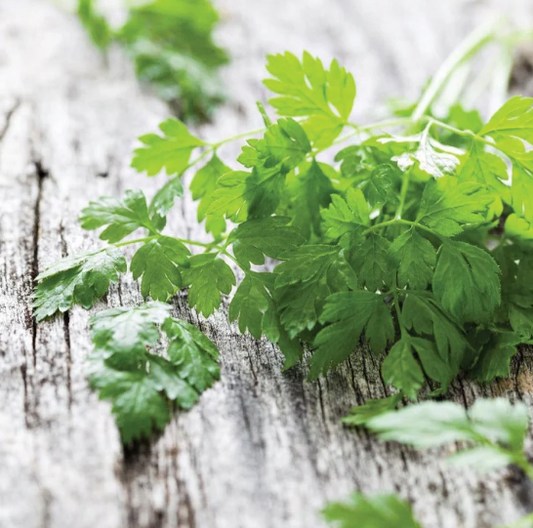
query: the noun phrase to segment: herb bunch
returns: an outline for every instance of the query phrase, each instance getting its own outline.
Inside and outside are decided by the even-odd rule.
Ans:
[[[169,178],[150,201],[141,191],[129,190],[122,199],[105,197],[90,203],[80,216],[82,229],[100,229],[106,248],[62,260],[37,278],[35,313],[38,320],[69,309],[75,302],[89,309],[128,268],[120,247],[132,244],[139,246],[128,267],[146,299],[162,303],[170,301],[177,291],[188,288],[189,305],[208,318],[220,306],[222,297],[236,288],[229,308],[229,318],[257,339],[263,336],[280,347],[288,369],[302,360],[305,348],[310,349],[309,379],[314,379],[345,361],[364,338],[373,354],[382,358],[382,378],[399,392],[395,398],[415,399],[428,378],[435,394],[444,394],[454,377],[462,370],[483,383],[508,374],[509,362],[519,344],[531,342],[533,331],[533,159],[528,146],[533,142],[533,99],[518,96],[509,100],[485,124],[478,113],[454,104],[445,115],[436,117],[432,107],[454,71],[497,34],[482,32],[462,47],[428,85],[417,104],[406,115],[362,126],[350,120],[357,90],[353,76],[334,59],[327,69],[320,60],[305,52],[301,60],[290,53],[268,57],[266,87],[276,95],[268,101],[280,117],[273,122],[260,104],[265,128],[210,144],[192,134],[182,122],[171,118],[161,124],[159,133],[142,136],[131,166],[150,177],[165,171]],[[133,319],[134,331],[115,331],[114,311],[97,315],[91,325],[99,360],[114,372],[127,373],[127,385],[116,382],[112,374],[95,383],[103,396],[113,400],[120,426],[123,409],[117,402],[141,380],[152,379],[151,360],[144,353],[132,363],[116,351],[156,344],[154,325],[166,322],[148,306],[124,311],[125,320]],[[198,219],[213,238],[209,243],[177,238],[164,232],[167,215],[184,192],[181,176],[193,168],[196,172],[189,189],[198,204]],[[204,372],[208,345],[191,352],[198,335],[191,331],[181,340],[189,359],[170,360],[169,373],[188,381],[188,360]],[[249,136],[260,136],[246,142],[238,159],[239,171],[227,166],[218,155],[224,144]],[[136,428],[130,419],[122,430],[127,439],[149,434],[149,427]],[[173,401],[176,395],[160,380],[150,386]],[[239,267],[245,278],[237,285],[234,268]],[[208,386],[213,376],[204,384],[190,383],[199,392]],[[149,415],[150,410],[128,408],[128,412]],[[165,420],[153,418],[152,427],[161,428]],[[141,238],[125,238],[135,232],[143,232]],[[116,335],[102,346],[103,336]],[[106,321],[101,333],[97,322]],[[194,246],[203,252],[191,255]]]
[[[224,98],[216,71],[229,61],[226,52],[214,43],[212,34],[219,20],[219,15],[209,0],[152,0],[129,8],[127,20],[122,27],[115,29],[95,6],[95,0],[78,0],[78,15],[94,43],[102,50],[107,50],[113,41],[119,42],[133,60],[138,78],[154,86],[159,97],[169,102],[179,117],[190,122],[206,120],[211,117],[213,110]]]

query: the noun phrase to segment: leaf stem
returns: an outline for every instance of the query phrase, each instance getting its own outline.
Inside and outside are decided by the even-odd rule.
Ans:
[[[168,237],[187,245],[202,247],[208,249],[213,249],[223,254],[240,266],[238,262],[232,254],[227,251],[227,245],[221,246],[217,244],[211,243],[205,243],[196,241],[189,239],[173,237]],[[122,247],[135,244],[148,242],[157,238],[160,236],[168,236],[166,235],[155,235],[153,236],[145,237],[119,243],[113,245],[116,247]]]
[[[403,174],[403,178],[402,183],[400,194],[400,201],[398,207],[396,211],[395,218],[399,220],[401,218],[407,195],[409,185],[410,181],[411,171],[410,169]]]
[[[433,77],[412,114],[411,119],[414,122],[418,122],[426,113],[437,97],[458,67],[468,60],[487,44],[495,38],[495,33],[496,25],[494,22],[486,26],[477,29],[460,44],[448,57]]]
[[[429,118],[429,123],[438,127],[445,129],[458,135],[464,136],[468,136],[474,139],[492,147],[498,149],[497,145],[483,137],[476,134],[470,130],[463,130],[452,126],[448,124],[433,118]]]
[[[158,234],[153,236],[145,237],[119,243],[113,244],[116,247],[122,247],[139,243],[143,243],[148,242],[156,238],[158,238]]]
[[[404,225],[417,227],[441,239],[444,238],[436,232],[430,228],[420,223],[399,218],[394,219],[390,220],[373,225],[363,232],[364,237],[365,236],[370,233],[381,228],[394,225]]]
[[[240,139],[246,138],[246,137],[263,133],[268,129],[264,127],[257,129],[253,130],[232,136],[217,142],[210,145],[213,150],[215,150],[219,147],[225,144],[236,141]]]

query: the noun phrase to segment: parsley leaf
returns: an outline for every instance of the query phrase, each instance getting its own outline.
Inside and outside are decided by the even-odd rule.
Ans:
[[[219,353],[216,347],[200,330],[190,323],[174,318],[167,318],[163,325],[162,329],[166,334],[170,342],[167,353],[172,364],[177,367],[178,375],[200,393],[212,386],[213,382],[221,377],[218,363]]]
[[[229,318],[232,322],[238,319],[239,325],[239,330],[244,334],[247,329],[254,338],[260,339],[263,332],[263,319],[272,302],[269,294],[259,275],[253,272],[248,272],[243,280],[239,285],[231,302],[229,309]]]
[[[479,134],[492,136],[498,142],[499,138],[512,137],[519,138],[533,144],[533,99],[528,97],[516,96],[507,101],[491,118],[487,124],[483,126]]]
[[[232,171],[214,154],[207,164],[198,170],[191,182],[190,187],[193,200],[200,200],[197,211],[198,222],[206,220],[205,229],[216,237],[220,236],[226,229],[226,223],[223,214],[209,214],[208,210],[214,198],[213,194],[219,186],[217,181],[222,175]]]
[[[358,492],[351,497],[351,501],[347,503],[329,503],[322,512],[325,519],[334,526],[340,528],[421,528],[414,518],[411,506],[394,495],[380,495],[373,497],[366,497]]]
[[[467,463],[483,461],[482,468],[493,468],[514,463],[522,467],[529,465],[523,453],[523,447],[529,423],[528,407],[521,403],[511,404],[508,400],[501,398],[477,400],[468,412],[461,405],[450,402],[425,402],[371,418],[365,425],[382,439],[388,441],[392,440],[419,448],[436,447],[447,443],[459,441],[467,441],[484,448],[480,453],[477,446],[472,450],[464,451],[456,461]],[[486,456],[484,461],[480,454]]]
[[[250,220],[241,224],[233,230],[228,239],[233,243],[233,249],[235,256],[241,265],[248,269],[250,263],[261,265],[265,263],[265,256],[278,259],[286,252],[294,249],[301,245],[304,241],[297,228],[287,225],[291,218],[276,216],[267,218]]]
[[[443,308],[462,323],[472,321],[487,322],[501,301],[500,270],[497,264],[487,251],[463,242],[448,241],[439,248],[438,259],[433,279],[433,289],[436,298]]]
[[[358,345],[361,334],[365,331],[367,340],[375,353],[380,353],[385,349],[387,342],[393,339],[395,335],[393,320],[389,310],[382,296],[366,291],[354,291],[342,293],[334,293],[328,297],[320,318],[320,323],[332,323],[319,332],[313,344],[317,348],[312,357],[309,377],[313,379],[326,372],[348,358]]]
[[[265,80],[264,84],[268,89],[281,96],[272,98],[268,102],[277,110],[280,115],[293,117],[302,116],[307,118],[304,122],[304,127],[315,145],[322,147],[327,146],[339,135],[351,113],[356,93],[356,88],[353,76],[340,66],[336,60],[332,61],[329,70],[325,69],[320,59],[313,57],[305,51],[301,62],[294,54],[287,52],[282,55],[268,55],[267,71],[275,78]]]
[[[91,308],[97,300],[105,295],[109,288],[110,284],[118,281],[120,273],[125,273],[127,269],[126,261],[121,251],[112,246],[99,251],[84,253],[64,258],[47,269],[36,277],[37,284],[33,299],[33,305],[35,317],[39,321],[53,315],[57,312],[66,312],[75,304],[80,304],[87,309]]]
[[[352,238],[363,231],[370,223],[370,210],[363,193],[360,189],[354,189],[350,188],[347,192],[345,198],[338,195],[331,195],[332,202],[328,209],[322,210],[322,215],[326,237],[332,240],[340,239],[341,244],[345,247],[349,246]]]
[[[390,242],[386,239],[375,233],[371,233],[363,242],[360,242],[353,247],[350,256],[350,261],[353,265],[359,279],[360,284],[365,286],[370,291],[374,292],[382,289],[384,285],[390,282],[390,267],[387,255],[390,248]]]
[[[148,134],[138,138],[145,146],[136,149],[131,166],[141,173],[146,172],[148,176],[155,176],[164,169],[168,175],[181,174],[187,167],[193,150],[206,144],[191,134],[184,123],[174,118],[169,118],[158,126],[164,135]]]
[[[127,190],[122,200],[109,197],[103,197],[95,202],[90,202],[89,206],[83,209],[79,220],[83,229],[92,230],[107,226],[101,234],[100,238],[114,244],[133,232],[140,228],[144,228],[154,234],[159,231],[150,216],[144,194],[138,190]]]
[[[150,436],[153,430],[162,429],[170,419],[170,405],[173,400],[182,408],[189,409],[199,399],[199,394],[211,386],[220,375],[217,363],[219,353],[213,343],[192,325],[170,316],[170,306],[153,302],[138,307],[113,309],[102,312],[91,318],[90,328],[95,349],[89,360],[90,381],[93,388],[98,389],[101,399],[111,400],[113,413],[125,444],[139,438]],[[160,340],[161,330],[167,335],[169,343],[167,351],[168,359],[150,352]]]
[[[398,286],[403,287],[409,285],[410,288],[424,290],[431,282],[436,261],[436,252],[432,244],[426,239],[419,235],[414,227],[399,236],[391,245],[387,255],[392,267],[398,269]]]
[[[316,245],[304,245],[283,256],[284,261],[276,269],[276,301],[280,314],[280,320],[292,339],[305,329],[312,330],[317,323],[321,306],[325,301],[326,297],[335,290],[340,291],[357,286],[357,279],[353,271],[342,257],[338,246]],[[339,274],[339,283],[335,284],[331,282],[330,276]]]
[[[207,253],[193,256],[189,260],[189,267],[182,271],[183,283],[184,286],[190,286],[189,293],[189,305],[195,308],[206,317],[210,315],[220,306],[221,300],[221,294],[229,294],[235,284],[235,275],[229,266],[221,258],[216,258],[216,254],[212,253]]]
[[[160,231],[166,226],[166,216],[173,206],[176,199],[182,197],[184,191],[183,186],[179,177],[174,177],[161,187],[154,196],[149,206],[149,213],[152,217],[152,221]]]
[[[394,344],[385,359],[382,365],[382,374],[385,382],[393,385],[404,393],[408,398],[415,399],[418,391],[422,386],[424,382],[424,376],[421,368],[413,356],[413,352],[412,339],[406,338],[402,338]]]
[[[488,210],[494,199],[485,187],[473,182],[460,182],[454,177],[444,177],[437,180],[431,181],[427,184],[423,194],[417,221],[428,226],[440,234],[449,237],[456,235],[462,231],[464,225],[475,224],[481,224],[487,220],[486,215]]]
[[[131,262],[130,268],[135,280],[142,276],[141,293],[145,299],[150,295],[154,300],[167,301],[182,284],[181,276],[178,265],[184,266],[188,264],[189,250],[178,240],[163,235],[146,243],[137,250]]]
[[[314,160],[309,167],[301,172],[296,179],[292,214],[293,218],[292,224],[298,227],[304,236],[309,239],[312,233],[321,236],[321,228],[320,210],[330,205],[334,188],[329,177],[324,172],[329,166],[323,166]]]

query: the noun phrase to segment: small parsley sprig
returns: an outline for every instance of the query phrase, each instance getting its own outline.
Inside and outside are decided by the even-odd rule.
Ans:
[[[385,441],[393,441],[419,449],[437,447],[457,443],[457,451],[448,459],[453,465],[471,467],[479,471],[488,471],[512,465],[521,469],[526,476],[533,481],[533,466],[524,451],[524,445],[530,422],[527,406],[520,402],[513,404],[502,398],[477,400],[468,411],[457,403],[430,401],[408,406],[396,411],[388,411],[367,420],[365,426]],[[356,493],[349,503],[330,503],[323,511],[324,518],[338,528],[395,528],[399,526],[409,528],[421,528],[414,518],[410,505],[393,495],[369,497]],[[502,528],[530,528],[533,524],[532,514]]]
[[[94,0],[78,0],[78,16],[95,45],[105,52],[114,41],[120,43],[133,60],[138,78],[151,84],[161,98],[169,102],[177,115],[189,122],[202,121],[211,117],[214,107],[225,99],[216,71],[229,61],[226,52],[214,43],[212,34],[219,20],[219,15],[209,0],[154,0],[134,6],[129,6],[127,20],[121,28],[114,28],[96,7]]]
[[[508,374],[510,360],[518,345],[533,340],[533,157],[526,145],[533,141],[533,99],[516,96],[504,104],[485,124],[477,111],[468,112],[456,104],[441,116],[432,109],[454,71],[486,43],[505,38],[496,30],[477,32],[451,56],[408,114],[362,126],[350,120],[357,91],[353,76],[334,59],[328,67],[306,52],[301,59],[289,53],[268,57],[266,86],[276,94],[269,102],[280,117],[273,123],[264,107],[258,105],[266,127],[213,143],[195,137],[180,120],[168,119],[161,124],[159,133],[142,136],[131,166],[151,177],[165,171],[169,178],[150,201],[140,191],[128,190],[122,199],[101,198],[84,209],[80,219],[83,229],[104,229],[99,237],[109,244],[99,251],[62,260],[37,278],[35,310],[38,320],[69,309],[75,303],[91,307],[127,267],[120,248],[133,244],[138,247],[128,267],[136,279],[140,279],[143,297],[167,303],[177,291],[188,288],[189,305],[207,318],[220,306],[222,296],[234,292],[229,309],[229,318],[256,338],[266,337],[284,353],[286,369],[302,361],[304,346],[312,351],[308,378],[314,379],[345,361],[364,337],[374,355],[382,357],[382,378],[399,392],[391,399],[365,407],[365,419],[393,406],[403,397],[415,399],[428,378],[435,394],[443,394],[460,370],[483,382]],[[198,218],[212,238],[211,243],[179,238],[165,232],[167,215],[184,193],[181,175],[196,170],[189,189],[198,204]],[[225,144],[254,136],[243,146],[237,171],[224,163],[219,154]],[[238,285],[233,269],[240,268],[243,279]],[[141,230],[141,238],[127,238]]]

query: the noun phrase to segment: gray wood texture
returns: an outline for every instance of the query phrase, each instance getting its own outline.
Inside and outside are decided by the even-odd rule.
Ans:
[[[124,453],[107,403],[100,402],[87,386],[83,361],[90,348],[87,326],[89,313],[77,307],[66,315],[36,326],[32,319],[30,303],[33,277],[60,256],[97,246],[97,235],[81,231],[75,219],[88,200],[105,194],[119,196],[124,189],[139,187],[152,194],[162,180],[143,178],[128,167],[136,136],[153,129],[169,110],[135,80],[129,63],[119,50],[113,50],[107,64],[89,42],[76,19],[45,0],[0,0],[0,527],[5,528],[274,528],[311,528],[323,526],[318,512],[327,500],[343,499],[355,489],[368,493],[393,491],[410,500],[425,528],[486,528],[512,521],[533,509],[533,486],[520,474],[509,469],[486,475],[450,468],[442,461],[446,450],[422,453],[378,442],[364,432],[344,429],[338,421],[353,405],[387,394],[375,361],[362,349],[346,365],[316,383],[306,383],[301,367],[282,374],[280,353],[270,344],[240,335],[222,310],[206,321],[188,310],[183,295],[175,301],[177,313],[198,325],[215,341],[222,353],[222,378],[191,412],[176,414],[170,426],[147,446]],[[234,59],[222,75],[230,98],[213,123],[197,131],[208,139],[218,139],[260,126],[254,103],[266,97],[262,84],[265,54],[287,49],[296,52],[306,49],[327,59],[336,57],[354,72],[359,86],[355,117],[363,116],[393,95],[412,97],[450,51],[477,25],[499,11],[533,24],[533,6],[529,0],[474,1],[386,0],[217,0],[224,19],[218,37]],[[465,404],[480,396],[503,395],[532,404],[533,360],[526,349],[515,359],[511,378],[484,388],[462,380],[453,384],[452,396]],[[169,232],[190,237],[203,237],[195,219],[194,205],[187,199],[169,222]],[[96,309],[141,302],[138,285],[126,277]],[[238,145],[223,150],[228,161],[234,158]]]

